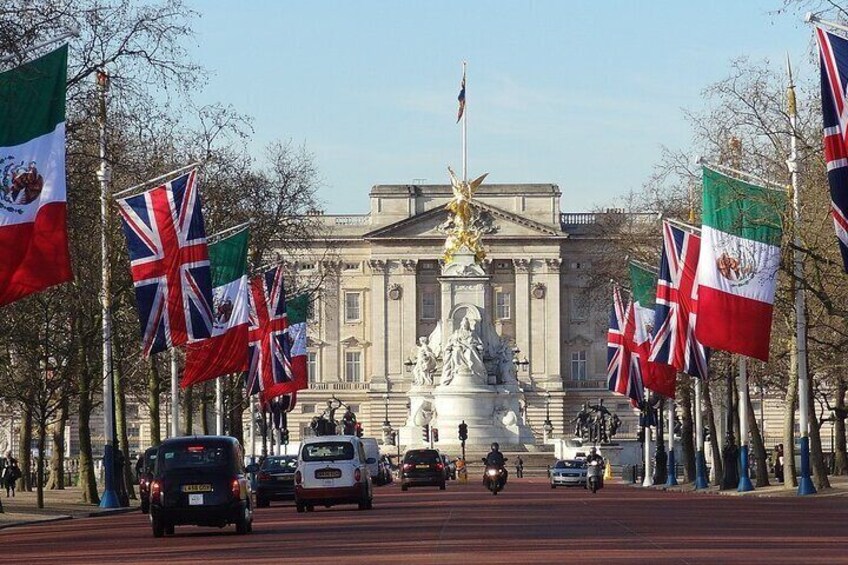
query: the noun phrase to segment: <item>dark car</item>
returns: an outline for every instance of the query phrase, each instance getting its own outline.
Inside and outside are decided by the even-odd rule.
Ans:
[[[256,479],[256,497],[257,507],[268,507],[271,500],[294,500],[295,495],[294,488],[294,476],[297,466],[297,456],[268,456],[261,462]]]
[[[150,520],[155,537],[162,537],[165,533],[173,534],[175,525],[192,525],[214,527],[224,527],[229,524],[235,524],[237,533],[246,534],[252,530],[254,500],[244,465],[242,447],[235,438],[224,436],[193,436],[167,439],[158,447],[153,479],[150,486]],[[246,471],[253,472],[258,471],[258,466],[250,465]]]
[[[150,447],[140,457],[137,467],[137,471],[139,487],[140,505],[142,513],[149,513],[149,496],[150,484],[152,480],[158,447]]]
[[[438,451],[433,449],[418,449],[407,451],[403,459],[400,476],[401,482],[401,488],[404,492],[411,486],[438,486],[441,490],[445,490],[446,480],[444,463]]]

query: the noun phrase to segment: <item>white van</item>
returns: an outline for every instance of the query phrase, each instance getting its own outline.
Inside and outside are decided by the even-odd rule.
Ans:
[[[378,460],[367,457],[362,441],[355,436],[341,435],[310,437],[303,441],[299,453],[295,481],[295,504],[298,512],[312,511],[316,505],[328,507],[340,504],[357,504],[360,510],[371,509],[373,500],[373,489],[368,466]]]
[[[367,462],[373,459],[373,463],[367,463],[370,476],[373,481],[378,481],[379,474],[379,465],[380,455],[379,446],[375,438],[360,438],[364,448]]]

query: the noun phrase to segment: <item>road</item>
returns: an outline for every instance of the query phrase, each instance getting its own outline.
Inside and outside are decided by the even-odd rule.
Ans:
[[[281,503],[257,511],[253,534],[238,537],[231,526],[225,530],[178,527],[175,536],[154,540],[146,517],[138,512],[8,529],[0,533],[4,562],[33,564],[44,563],[228,563],[296,562],[313,564],[364,563],[416,564],[421,563],[559,563],[597,561],[601,563],[793,563],[848,563],[848,501],[845,497],[787,498],[751,498],[656,492],[612,484],[594,496],[582,489],[551,489],[543,479],[511,480],[505,491],[495,497],[474,482],[462,486],[451,482],[445,492],[423,487],[403,493],[395,484],[377,489],[374,511],[358,511],[353,507],[320,508],[313,513],[297,514],[292,505]]]

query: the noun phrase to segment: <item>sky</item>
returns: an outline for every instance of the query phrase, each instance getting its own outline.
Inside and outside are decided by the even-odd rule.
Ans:
[[[199,13],[189,45],[191,56],[206,68],[208,83],[195,97],[201,104],[221,102],[252,117],[255,133],[248,149],[260,160],[269,141],[289,139],[313,152],[320,174],[319,197],[327,213],[366,213],[370,188],[377,184],[447,184],[447,166],[461,168],[461,127],[455,123],[462,62],[467,61],[468,177],[488,172],[490,183],[555,183],[562,189],[562,211],[583,211],[612,206],[647,179],[663,147],[687,148],[692,135],[682,110],[703,108],[702,89],[729,74],[731,60],[740,56],[782,64],[788,51],[798,74],[816,71],[808,62],[812,33],[799,12],[778,13],[783,0],[661,1],[589,0],[461,1],[430,0],[426,2],[359,1],[188,0],[188,4]]]

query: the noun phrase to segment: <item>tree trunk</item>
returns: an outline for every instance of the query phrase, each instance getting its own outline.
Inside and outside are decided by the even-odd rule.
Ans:
[[[209,410],[209,386],[208,388],[209,381],[202,383],[201,388],[200,417],[202,429],[202,433],[205,435],[210,435],[210,425],[209,421],[210,417]]]
[[[129,499],[136,499],[134,488],[134,482],[131,470],[132,466],[130,458],[127,427],[126,400],[120,362],[114,363],[113,380],[115,399],[116,430],[117,434],[118,447],[123,453],[123,464],[122,469],[118,469],[115,478],[124,482],[125,490]],[[116,348],[118,352],[120,359],[120,350]]]
[[[228,416],[229,426],[228,425],[229,435],[235,438],[244,446],[243,412],[244,414],[244,401],[242,391],[241,376],[236,376],[231,380],[229,388],[232,392],[229,403],[225,403],[225,414]]]
[[[807,400],[809,415],[809,429],[810,459],[816,490],[831,488],[827,474],[827,467],[824,459],[821,441],[820,428],[815,410],[812,381],[810,380],[809,392]]]
[[[770,485],[769,480],[769,470],[768,459],[761,431],[754,411],[752,402],[749,394],[747,398],[747,420],[751,438],[750,438],[753,455],[756,462],[756,479],[755,487],[765,487]]]
[[[686,482],[694,482],[696,474],[695,459],[695,445],[693,435],[693,419],[691,385],[691,378],[687,377],[678,381],[681,413],[681,451],[683,458],[684,474]],[[673,429],[668,432],[673,434]]]
[[[784,455],[784,488],[793,489],[798,487],[795,460],[795,411],[797,407],[798,383],[797,349],[794,335],[790,341],[790,364],[789,377],[784,405],[783,445]]]
[[[193,396],[192,387],[187,387],[183,392],[182,416],[184,435],[193,435]]]
[[[82,369],[78,377],[79,383],[78,425],[79,439],[79,484],[81,488],[82,502],[90,504],[99,504],[100,500],[98,495],[92,450],[90,421],[92,409],[92,371],[96,370],[96,366],[92,367],[87,350],[81,346],[81,354],[83,358]]]
[[[704,379],[702,388],[704,405],[705,410],[710,433],[710,437],[709,441],[714,469],[715,482],[716,486],[720,484],[720,479],[723,475],[723,465],[721,457],[721,451],[719,446],[715,415],[711,398],[710,388],[711,380]]]
[[[43,417],[38,421],[38,447],[37,470],[36,476],[37,480],[37,508],[44,509],[44,456],[46,448],[47,423]]]
[[[154,359],[150,357],[149,362],[148,381],[148,398],[150,429],[151,446],[158,446],[161,441],[160,397],[161,387],[161,382],[158,367]]]
[[[50,478],[46,488],[53,490],[63,490],[65,487],[65,432],[68,416],[68,400],[66,394],[63,399],[57,415],[57,419],[53,424],[51,432],[52,454],[50,464]]]
[[[32,491],[31,475],[32,465],[32,453],[31,448],[32,436],[33,418],[28,409],[22,411],[22,418],[20,432],[19,452],[18,461],[22,475],[18,482],[18,491]]]
[[[845,397],[848,384],[844,377],[840,377],[837,382],[837,388],[835,402],[835,416],[834,427],[835,475],[844,475],[848,474],[848,454],[846,451],[846,431],[845,420],[839,415],[845,413]]]

